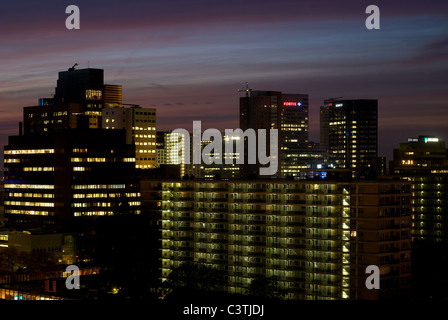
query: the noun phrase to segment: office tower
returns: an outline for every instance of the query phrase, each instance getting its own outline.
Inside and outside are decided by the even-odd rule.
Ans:
[[[39,106],[23,107],[23,122],[24,120],[23,132],[25,135],[32,134],[58,132],[70,128],[85,127],[89,127],[89,117],[84,115],[83,109],[80,104],[70,103],[63,103],[65,104]]]
[[[54,105],[54,98],[39,98],[38,104],[39,106],[43,106]]]
[[[393,170],[396,173],[413,171],[414,172],[425,172],[429,169],[444,168],[448,167],[448,159],[446,146],[444,141],[441,141],[437,136],[420,136],[417,138],[411,138],[405,143],[400,143],[398,148],[393,150],[393,160],[391,164],[391,174]]]
[[[156,134],[156,158],[157,166],[163,165],[167,164],[167,156],[166,141],[166,136],[168,133],[168,131],[157,131]]]
[[[334,166],[340,168],[349,168],[355,171],[358,171],[360,176],[375,173],[377,162],[378,112],[378,107],[377,100],[347,100],[329,99],[324,101],[324,105],[320,109],[320,141],[321,146],[328,154],[329,162]]]
[[[209,151],[204,151],[207,146],[212,143],[212,140],[205,140],[201,138],[201,144],[200,151],[202,156],[200,165],[190,159],[190,164],[185,164],[185,173],[197,179],[222,179],[226,180],[231,179],[236,179],[240,177],[240,165],[238,164],[239,156],[237,149],[237,144],[240,140],[239,135],[227,135],[221,131],[221,150],[217,150],[213,149]],[[209,164],[204,162],[204,157],[208,158],[209,157],[215,161]],[[191,154],[198,151],[193,150],[193,140],[190,141]]]
[[[122,98],[122,85],[116,85],[104,84],[104,70],[88,68],[79,70],[72,67],[67,71],[59,72],[54,98],[40,98],[38,106],[30,106],[24,108],[24,133],[52,132],[70,128],[101,128],[102,122],[101,118],[102,114],[102,108],[119,107],[123,107]]]
[[[135,166],[139,169],[150,169],[155,168],[157,164],[156,147],[156,109],[136,107],[126,108],[115,107],[113,108],[106,108],[102,109],[102,127],[106,129],[126,129],[126,143],[135,145]]]
[[[5,221],[4,214],[4,169],[2,168],[0,168],[0,228],[3,228],[4,226]]]
[[[105,84],[104,87],[104,91],[103,98],[104,106],[105,108],[122,107],[123,103],[122,102],[122,86],[120,85],[113,85]]]
[[[260,129],[278,129],[278,141],[274,142],[278,145],[279,166],[276,177],[296,176],[301,168],[306,168],[306,163],[301,160],[300,154],[302,150],[307,148],[308,140],[308,94],[286,94],[276,91],[251,91],[250,96],[240,97],[240,128],[244,131],[248,129],[253,129],[257,132]],[[245,161],[241,171],[242,176],[257,176],[260,164],[250,165]]]
[[[329,103],[325,105],[320,107],[320,139],[319,143],[320,147],[325,153],[325,154],[328,159],[329,145],[329,120],[330,108]]]
[[[378,157],[377,160],[377,171],[378,175],[383,176],[387,174],[386,159],[386,157]]]
[[[103,106],[104,74],[104,70],[91,68],[83,69],[76,69],[73,67],[66,71],[59,72],[59,76],[57,82],[54,99],[56,104],[63,103],[78,103],[91,110],[100,110]]]
[[[394,149],[394,157],[390,164],[390,173],[391,175],[411,182],[412,220],[412,236],[414,241],[422,241],[432,243],[443,243],[448,244],[448,157],[445,142],[434,136],[420,136],[417,138],[408,139],[408,142],[399,144],[399,148]]]
[[[298,180],[290,181],[257,179],[252,181],[246,180],[223,181],[191,180],[176,181],[162,180],[142,181],[142,204],[161,212],[162,280],[166,279],[172,270],[185,262],[204,264],[226,272],[228,281],[227,292],[245,294],[252,279],[258,276],[277,276],[281,287],[287,289],[289,299],[379,299],[405,297],[409,294],[410,260],[410,222],[409,183],[391,180],[343,182],[319,180],[313,181]],[[365,285],[367,265],[378,265],[381,273],[380,290],[368,290]]]
[[[211,140],[203,140],[201,134],[200,142],[200,146],[197,151],[194,145],[193,134],[189,133],[187,135],[177,132],[158,132],[157,152],[158,164],[175,165],[179,165],[181,173],[181,177],[200,179],[235,179],[240,177],[240,167],[238,163],[239,157],[237,150],[237,142],[241,138],[236,135],[227,135],[224,133],[220,133],[221,143],[221,150],[210,149],[210,152],[204,152],[204,148],[212,142]],[[196,152],[200,153],[200,163],[196,163],[195,159],[193,159],[193,154]],[[214,161],[210,164],[204,162],[203,156],[212,158]],[[189,155],[187,152],[188,147]]]
[[[46,227],[68,227],[76,217],[83,217],[122,214],[124,210],[130,213],[140,213],[140,204],[138,186],[132,175],[135,162],[134,146],[127,144],[124,130],[96,130],[94,135],[90,130],[72,129],[67,131],[48,134],[34,134],[9,137],[8,144],[4,149],[4,165],[7,170],[5,180],[5,215],[10,226],[19,229]]]

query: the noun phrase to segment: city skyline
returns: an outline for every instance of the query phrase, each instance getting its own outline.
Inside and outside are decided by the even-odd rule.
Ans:
[[[2,60],[0,122],[0,147],[6,146],[8,135],[17,135],[23,107],[37,105],[37,97],[50,97],[56,85],[56,73],[78,63],[80,68],[104,68],[106,82],[123,84],[123,101],[156,108],[158,113],[157,130],[181,128],[191,130],[193,120],[201,120],[206,128],[238,128],[238,101],[247,80],[253,90],[276,90],[288,93],[304,93],[310,96],[310,141],[319,141],[319,109],[324,100],[332,97],[378,99],[379,117],[379,156],[391,157],[393,149],[408,138],[432,134],[448,141],[446,117],[442,107],[448,100],[446,89],[447,77],[448,42],[446,37],[448,4],[442,1],[430,1],[430,5],[421,6],[417,1],[393,4],[382,1],[375,3],[381,11],[381,30],[367,30],[365,25],[367,1],[347,1],[342,4],[327,1],[311,2],[232,2],[209,4],[199,0],[186,4],[178,1],[143,3],[136,1],[91,4],[84,1],[77,1],[81,14],[81,30],[66,30],[65,25],[65,4],[49,1],[43,3],[5,4],[0,35],[6,45],[0,54]]]
[[[440,0],[421,2],[301,0],[258,1],[152,0],[59,2],[55,0],[38,2],[3,3],[0,13],[0,163],[0,300],[61,300],[111,302],[136,301],[150,307],[168,307],[163,316],[206,313],[235,315],[238,306],[256,316],[256,306],[279,318],[277,302],[286,302],[297,311],[301,301],[348,301],[373,300],[418,302],[447,300],[448,266],[448,129],[445,108],[448,102],[448,2]],[[193,307],[199,302],[210,307]]]

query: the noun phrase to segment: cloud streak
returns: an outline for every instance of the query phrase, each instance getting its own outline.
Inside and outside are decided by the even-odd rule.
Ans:
[[[318,142],[319,107],[324,99],[334,96],[349,98],[377,98],[380,102],[381,141],[391,149],[390,142],[397,143],[404,137],[396,128],[413,134],[432,127],[448,141],[448,135],[442,124],[448,120],[443,111],[447,103],[448,5],[446,1],[376,1],[381,10],[381,31],[367,31],[364,25],[366,8],[370,1],[349,0],[341,2],[327,0],[311,1],[237,1],[173,0],[163,1],[119,0],[76,1],[81,11],[81,29],[76,31],[65,30],[65,2],[52,0],[43,2],[27,1],[15,2],[11,1],[0,3],[0,103],[0,133],[6,135],[16,131],[10,122],[20,121],[23,106],[36,104],[38,98],[51,96],[56,85],[57,73],[77,63],[83,68],[88,66],[105,69],[106,83],[122,84],[124,102],[157,107],[159,129],[190,128],[193,120],[204,120],[204,124],[221,129],[238,127],[239,90],[247,80],[254,89],[310,94],[310,137]]]

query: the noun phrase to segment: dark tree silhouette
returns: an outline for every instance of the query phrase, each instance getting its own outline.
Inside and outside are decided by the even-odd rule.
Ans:
[[[196,264],[197,263],[184,263],[172,271],[164,285],[168,288],[173,290],[182,289],[196,290],[208,292],[223,292],[227,282],[225,273],[208,266]]]
[[[279,281],[277,277],[268,277],[261,275],[252,280],[249,286],[249,293],[251,296],[262,297],[268,299],[285,299],[288,292],[284,289],[279,286]]]

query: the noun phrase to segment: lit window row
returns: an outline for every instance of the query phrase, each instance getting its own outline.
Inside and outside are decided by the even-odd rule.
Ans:
[[[156,128],[154,127],[149,127],[145,128],[141,127],[132,127],[133,130],[156,130]]]
[[[74,203],[73,202],[72,207],[86,207],[90,206],[97,207],[111,207],[111,203]]]
[[[9,197],[22,197],[39,198],[54,198],[54,194],[50,194],[32,193],[9,193]]]
[[[71,162],[106,162],[106,158],[71,158]]]
[[[5,213],[12,214],[30,215],[35,215],[48,216],[48,211],[44,211],[28,210],[21,210],[11,209],[7,209],[6,208]]]
[[[4,203],[5,205],[18,206],[28,206],[45,207],[54,207],[54,203],[36,202],[31,202],[13,201],[5,201]]]
[[[139,150],[139,153],[156,153],[156,150]]]
[[[4,188],[7,189],[54,189],[54,185],[43,185],[25,184],[5,184]]]
[[[75,148],[74,150],[73,148],[73,153],[87,153],[87,149],[85,148]]]
[[[74,212],[74,216],[101,216],[108,215],[112,215],[115,213],[112,211],[91,211],[87,212]]]
[[[54,171],[54,167],[25,167],[24,166],[23,171],[34,171],[32,172],[39,171]]]
[[[156,138],[156,136],[154,135],[148,135],[144,134],[146,135],[140,134],[136,134],[135,137],[140,138]]]
[[[152,142],[135,142],[135,145],[145,145],[145,146],[147,145],[152,146],[150,145],[154,146],[157,144],[154,142],[150,143]]]
[[[19,163],[21,162],[20,159],[4,159],[4,163]]]
[[[86,100],[102,100],[102,91],[100,90],[86,90],[85,92],[85,96]]]
[[[31,149],[29,150],[6,150],[5,149],[4,154],[49,154],[54,153],[54,149]]]
[[[72,189],[124,189],[126,185],[122,184],[113,184],[111,185],[74,185],[73,184]],[[5,187],[6,189],[6,186]]]

